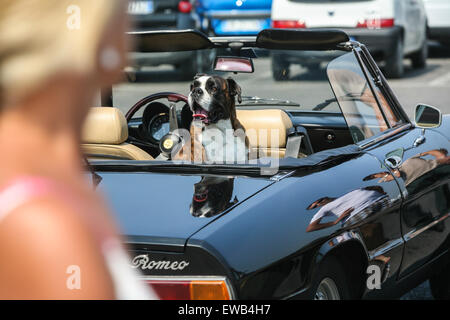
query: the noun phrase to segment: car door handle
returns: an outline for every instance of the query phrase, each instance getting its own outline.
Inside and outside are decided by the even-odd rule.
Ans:
[[[422,132],[422,134],[418,137],[415,139],[413,146],[416,147],[420,146],[422,144],[426,141],[426,139],[424,135],[424,132]]]
[[[384,162],[385,162],[386,166],[387,166],[392,169],[397,169],[402,163],[402,158],[398,156],[391,156],[387,158],[386,158]]]

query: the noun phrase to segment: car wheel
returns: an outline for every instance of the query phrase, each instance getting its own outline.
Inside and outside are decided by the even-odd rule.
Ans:
[[[281,59],[276,57],[272,57],[272,71],[273,77],[275,81],[279,81],[288,80],[290,75],[289,65],[290,64],[279,60]]]
[[[340,294],[336,284],[333,279],[329,278],[324,278],[319,285],[316,291],[315,295],[314,300],[341,300]]]
[[[344,271],[338,260],[332,256],[328,256],[321,264],[318,271],[314,277],[312,288],[312,299],[317,300],[345,300],[351,298],[347,279]]]
[[[428,56],[428,48],[427,39],[425,39],[424,43],[419,51],[415,52],[411,57],[411,60],[413,68],[417,69],[426,67],[427,60]]]
[[[404,57],[403,48],[403,42],[401,38],[400,37],[396,43],[396,46],[393,53],[386,59],[385,72],[387,77],[390,78],[401,78],[404,72],[404,66],[403,61]]]
[[[448,270],[448,268],[444,268],[439,274],[437,274],[430,278],[430,286],[431,292],[434,298],[438,300],[449,300],[450,298],[450,273]]]

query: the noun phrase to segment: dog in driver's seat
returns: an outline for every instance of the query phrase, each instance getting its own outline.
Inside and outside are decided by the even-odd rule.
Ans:
[[[245,161],[248,157],[248,140],[245,133],[245,129],[236,117],[236,98],[240,104],[242,101],[240,86],[231,78],[225,79],[219,76],[199,74],[194,79],[191,85],[190,92],[188,98],[188,103],[193,116],[193,120],[190,129],[190,143],[186,143],[180,150],[174,159],[198,162],[223,163],[228,162]]]

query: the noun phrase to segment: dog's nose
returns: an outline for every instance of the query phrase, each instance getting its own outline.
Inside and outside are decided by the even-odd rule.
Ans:
[[[201,88],[197,87],[198,88],[194,88],[192,92],[196,95],[199,96],[203,94],[203,90]]]

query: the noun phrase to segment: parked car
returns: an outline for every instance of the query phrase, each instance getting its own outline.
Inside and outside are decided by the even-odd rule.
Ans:
[[[270,27],[270,17],[272,0],[196,0],[196,12],[199,24],[198,28],[208,35],[255,35],[262,30]]]
[[[450,45],[450,1],[446,0],[424,0],[428,20],[429,34],[430,39],[436,40],[446,45]]]
[[[450,297],[449,257],[450,237],[450,115],[443,116],[436,108],[419,104],[416,109],[415,123],[410,121],[380,70],[363,44],[349,41],[348,34],[338,30],[290,30],[272,29],[261,31],[257,37],[208,37],[196,31],[152,32],[138,35],[148,51],[163,51],[220,49],[228,52],[221,60],[221,70],[228,70],[242,90],[242,101],[235,114],[247,132],[254,131],[248,147],[259,155],[255,161],[243,163],[185,163],[157,157],[178,142],[171,140],[177,128],[189,128],[192,118],[186,94],[192,82],[180,83],[177,92],[153,92],[130,108],[125,117],[117,108],[97,108],[84,132],[89,138],[83,149],[90,162],[94,184],[108,199],[129,246],[132,267],[143,272],[142,280],[151,285],[165,299],[334,299],[399,297],[428,278],[436,298]],[[336,54],[310,87],[308,77],[300,78],[296,90],[282,90],[266,80],[266,70],[258,67],[257,57],[249,61],[248,50],[256,48],[288,52],[305,51],[310,55],[332,52]],[[250,81],[263,87],[260,96],[246,95]],[[220,92],[213,82],[207,82],[208,92]],[[236,65],[243,69],[254,68],[254,73],[239,74]],[[275,140],[268,137],[266,129],[278,132]],[[136,116],[144,109],[144,117]]]
[[[319,1],[303,0],[274,0],[272,8],[272,23],[274,28],[313,28],[334,27],[342,29],[349,35],[351,40],[356,40],[365,43],[371,53],[377,61],[385,61],[384,71],[388,77],[397,78],[402,76],[404,71],[403,58],[410,57],[414,68],[421,68],[425,67],[428,54],[427,41],[427,22],[425,10],[422,0],[405,1],[401,0],[323,0]],[[273,59],[273,74],[276,81],[289,78],[289,65],[299,63],[294,55],[275,55]]]
[[[191,29],[195,28],[196,23],[192,13],[192,5],[190,0],[133,0],[129,2],[128,12],[134,22],[137,31],[144,30],[168,30]],[[132,52],[130,55],[130,66],[136,71],[140,71],[143,67],[164,65],[163,64],[171,65],[178,69],[185,78],[189,78],[193,76],[197,70],[197,58],[193,52],[150,53],[146,52]]]

